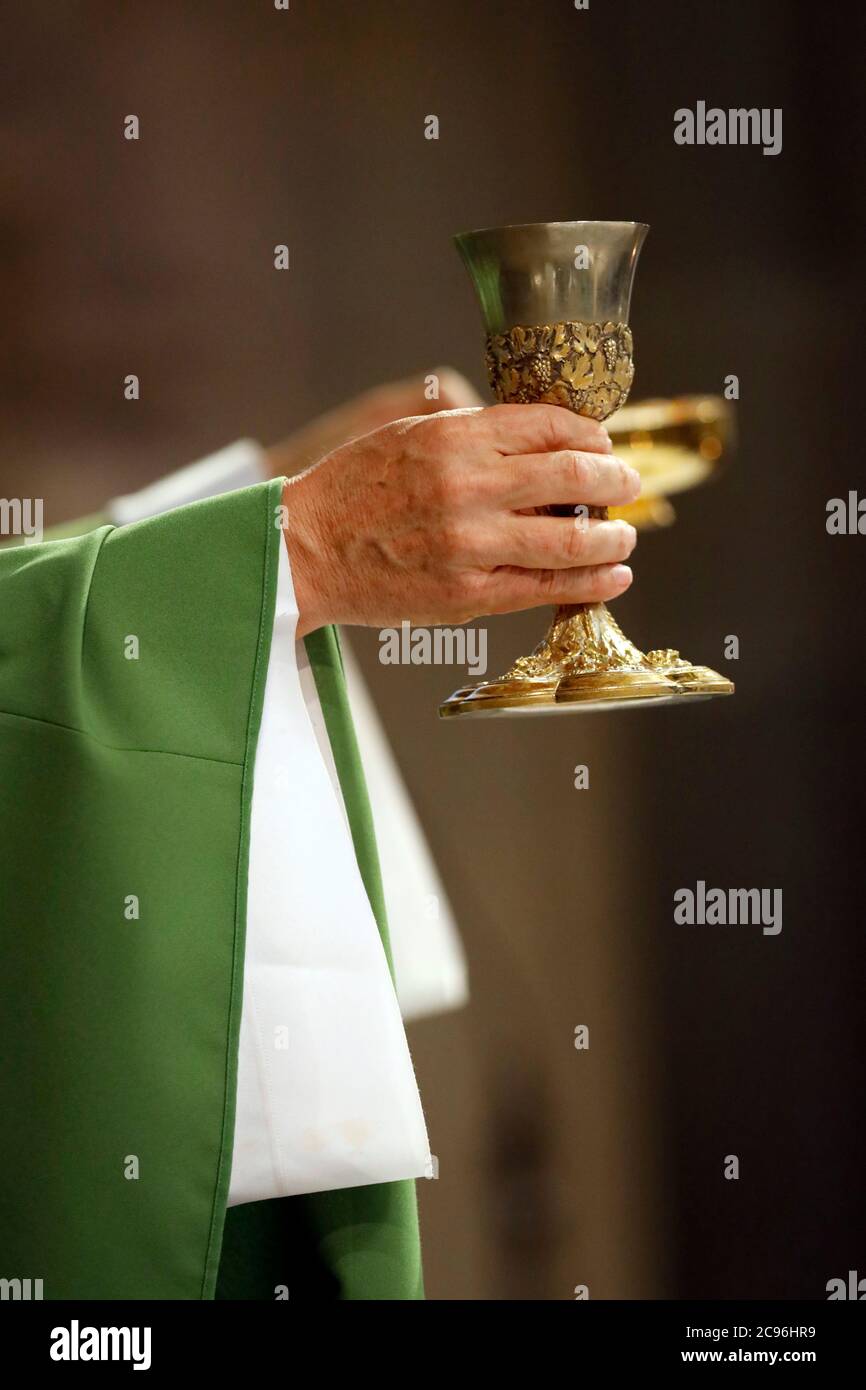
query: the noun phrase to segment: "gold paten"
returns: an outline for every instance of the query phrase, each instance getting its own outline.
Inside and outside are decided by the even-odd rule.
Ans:
[[[723,470],[733,433],[733,419],[730,404],[722,397],[693,395],[664,399],[650,399],[629,404],[617,412],[609,427],[615,451],[641,474],[642,494],[633,504],[609,509],[609,518],[626,520],[640,530],[660,529],[671,525],[677,517],[671,497],[712,480]]]

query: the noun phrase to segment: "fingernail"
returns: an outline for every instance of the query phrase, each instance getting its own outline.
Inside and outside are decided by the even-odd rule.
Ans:
[[[632,582],[633,576],[632,570],[629,566],[622,564],[616,564],[611,571],[611,579],[617,584],[621,584],[625,587]]]

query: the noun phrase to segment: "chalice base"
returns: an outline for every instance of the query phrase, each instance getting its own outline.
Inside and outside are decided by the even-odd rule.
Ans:
[[[439,707],[440,717],[567,712],[631,708],[704,699],[734,693],[733,683],[707,666],[697,666],[681,658],[675,649],[662,649],[643,654],[624,635],[604,604],[558,609],[547,635],[532,655],[520,658],[500,679],[462,686]]]
[[[704,666],[697,666],[684,662],[676,667],[661,667],[667,678],[674,683],[682,693],[689,695],[725,695],[734,693],[734,683],[711,668]]]

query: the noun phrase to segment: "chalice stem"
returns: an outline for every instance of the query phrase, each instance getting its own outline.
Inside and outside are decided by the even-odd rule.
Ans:
[[[550,676],[557,674],[561,677],[593,672],[621,670],[645,666],[646,658],[624,635],[606,605],[600,603],[557,606],[545,637],[529,657],[520,658],[507,674],[507,678]],[[545,509],[549,514],[567,516],[574,514],[575,508],[567,505],[554,505]],[[608,507],[593,507],[588,509],[588,515],[596,520],[608,520]]]
[[[518,659],[506,678],[557,676],[561,679],[586,674],[641,669],[647,666],[646,657],[625,636],[606,605],[600,603],[561,606],[557,608],[544,639],[530,656]]]

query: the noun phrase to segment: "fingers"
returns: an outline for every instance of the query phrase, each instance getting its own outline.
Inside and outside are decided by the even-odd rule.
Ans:
[[[554,452],[512,456],[490,464],[485,476],[492,495],[497,491],[502,505],[514,510],[566,503],[599,506],[620,506],[634,501],[640,493],[641,482],[639,473],[624,461],[611,454],[576,450],[562,450]]]
[[[607,602],[619,596],[632,584],[632,570],[625,564],[617,563],[582,567],[573,569],[529,570],[505,568],[491,573],[484,597],[484,611],[491,613],[520,611],[540,606]]]
[[[610,437],[602,424],[561,407],[539,403],[528,405],[499,405],[487,408],[484,412],[484,422],[492,443],[503,454],[524,454],[555,450],[593,450],[610,453],[611,447]]]
[[[623,521],[581,521],[577,519],[545,516],[513,516],[504,519],[504,525],[491,533],[488,544],[490,555],[481,557],[482,564],[487,558],[492,564],[512,566],[532,570],[558,570],[586,566],[610,565],[627,560],[637,543],[637,533],[634,527]]]

